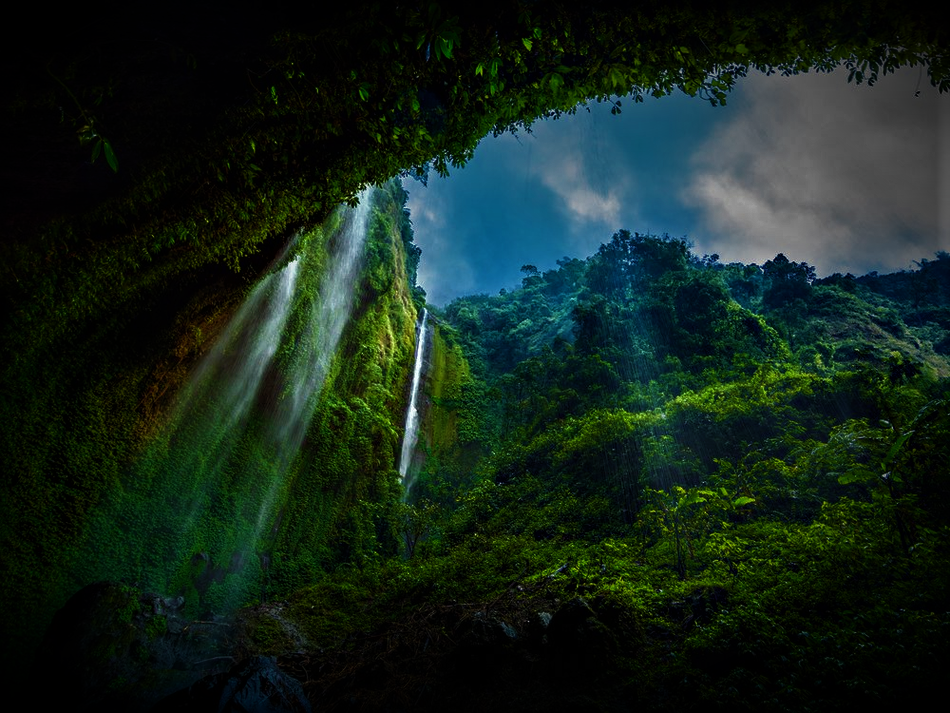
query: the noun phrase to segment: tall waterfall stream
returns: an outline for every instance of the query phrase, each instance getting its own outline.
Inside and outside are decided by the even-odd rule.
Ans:
[[[426,330],[428,312],[424,307],[417,335],[410,400],[407,410],[404,434],[401,451],[399,467],[399,473],[403,481],[405,494],[409,493],[412,483],[410,472],[410,467],[418,439],[419,420],[418,398],[425,352]]]

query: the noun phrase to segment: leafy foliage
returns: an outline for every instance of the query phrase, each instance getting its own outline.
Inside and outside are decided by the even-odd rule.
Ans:
[[[831,709],[848,690],[890,701],[945,651],[946,426],[945,402],[949,329],[945,254],[910,274],[812,281],[805,265],[772,260],[769,269],[696,260],[684,241],[620,232],[594,257],[527,272],[521,288],[504,296],[471,298],[448,306],[438,331],[424,500],[401,508],[393,465],[416,312],[425,297],[413,284],[418,259],[404,207],[377,213],[358,309],[307,434],[307,453],[279,489],[285,507],[257,561],[267,596],[309,586],[293,599],[296,618],[315,641],[329,641],[393,618],[415,603],[467,597],[510,601],[521,591],[545,607],[578,595],[597,597],[643,623],[617,625],[630,642],[617,664],[659,708],[684,679],[697,685],[675,703],[716,702],[794,708],[816,690]],[[155,19],[149,41],[142,41],[134,14],[102,12],[87,33],[88,8],[61,9],[27,48],[13,48],[3,119],[9,142],[3,179],[11,207],[1,254],[3,527],[4,662],[17,661],[86,566],[78,547],[108,499],[134,501],[128,521],[108,522],[97,548],[151,579],[166,553],[135,548],[141,529],[178,521],[188,494],[209,499],[214,527],[162,532],[161,545],[208,556],[184,563],[171,584],[212,610],[228,600],[216,578],[228,576],[236,492],[204,492],[190,470],[131,469],[157,440],[181,383],[248,290],[301,226],[318,224],[367,184],[463,165],[486,133],[527,130],[536,119],[574,111],[584,102],[662,96],[677,89],[717,104],[750,69],[788,73],[846,65],[857,83],[906,65],[925,65],[932,83],[947,90],[946,26],[928,3],[897,8],[885,3],[558,3],[353,3],[294,11],[220,13],[200,5]],[[696,605],[708,636],[691,630],[683,606],[727,590],[731,608]],[[920,652],[881,684],[889,649],[900,646]],[[240,456],[268,470],[268,454],[244,445]],[[830,661],[841,673],[807,685]],[[876,644],[851,659],[866,630]],[[407,532],[412,536],[412,559],[398,559]],[[787,674],[790,652],[805,674]]]
[[[847,288],[814,279],[812,267],[779,256],[762,268],[696,259],[682,241],[620,232],[585,262],[566,258],[547,273],[527,264],[520,289],[456,300],[444,310],[487,393],[498,394],[494,403],[475,404],[494,445],[460,488],[450,514],[415,546],[413,561],[438,568],[476,547],[485,559],[475,568],[479,580],[463,586],[474,596],[493,597],[483,586],[513,576],[511,564],[483,566],[514,537],[522,554],[523,582],[556,582],[564,598],[582,593],[654,621],[651,635],[624,631],[639,658],[659,649],[670,653],[649,668],[622,669],[664,711],[663,690],[672,681],[690,681],[690,705],[846,710],[852,699],[922,699],[937,678],[930,661],[945,656],[945,593],[941,584],[947,568],[946,533],[947,364],[918,341],[909,341],[912,301],[902,304],[865,289],[860,278]],[[887,664],[894,649],[918,647],[906,667]],[[932,370],[905,368],[928,352]],[[697,588],[704,586],[718,604],[708,604]]]

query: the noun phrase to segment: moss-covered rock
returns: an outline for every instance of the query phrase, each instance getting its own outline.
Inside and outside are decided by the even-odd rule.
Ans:
[[[181,616],[182,599],[149,594],[128,586],[111,582],[97,582],[82,588],[55,615],[38,651],[33,670],[33,679],[43,696],[37,703],[51,710],[104,711],[145,711],[159,698],[204,676],[226,669],[231,661],[231,626],[225,621],[188,621]],[[48,685],[52,677],[57,684]]]

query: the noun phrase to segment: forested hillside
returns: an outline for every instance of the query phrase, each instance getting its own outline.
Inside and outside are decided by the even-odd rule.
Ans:
[[[683,240],[619,232],[588,259],[565,258],[543,273],[526,264],[521,288],[454,300],[440,315],[442,339],[461,348],[472,368],[451,400],[467,414],[468,426],[456,434],[469,457],[452,459],[434,441],[406,516],[404,557],[346,578],[349,602],[341,603],[338,579],[294,596],[291,611],[314,641],[337,641],[345,630],[377,633],[348,640],[314,687],[329,704],[346,694],[372,710],[413,697],[427,711],[449,702],[457,709],[654,710],[853,710],[860,706],[925,700],[936,692],[948,650],[950,485],[947,333],[947,254],[920,263],[917,270],[891,275],[816,279],[813,267],[778,255],[760,267],[697,257]],[[388,650],[375,645],[375,635],[388,637]]]

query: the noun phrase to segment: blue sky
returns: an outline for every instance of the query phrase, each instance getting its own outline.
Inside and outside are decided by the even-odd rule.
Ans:
[[[432,175],[427,186],[406,179],[415,238],[423,253],[418,277],[432,304],[443,305],[456,296],[484,292],[492,294],[519,284],[524,263],[548,270],[562,256],[585,258],[619,229],[689,238],[697,254],[718,253],[723,261],[763,262],[779,253],[815,265],[819,274],[898,270],[950,245],[950,95],[938,95],[918,69],[905,69],[869,87],[848,85],[844,71],[788,77],[756,75],[743,79],[726,106],[714,108],[702,100],[677,95],[635,103],[624,99],[622,115],[611,116],[608,104],[594,104],[560,120],[536,123],[532,134],[483,139],[470,163],[444,180]]]

